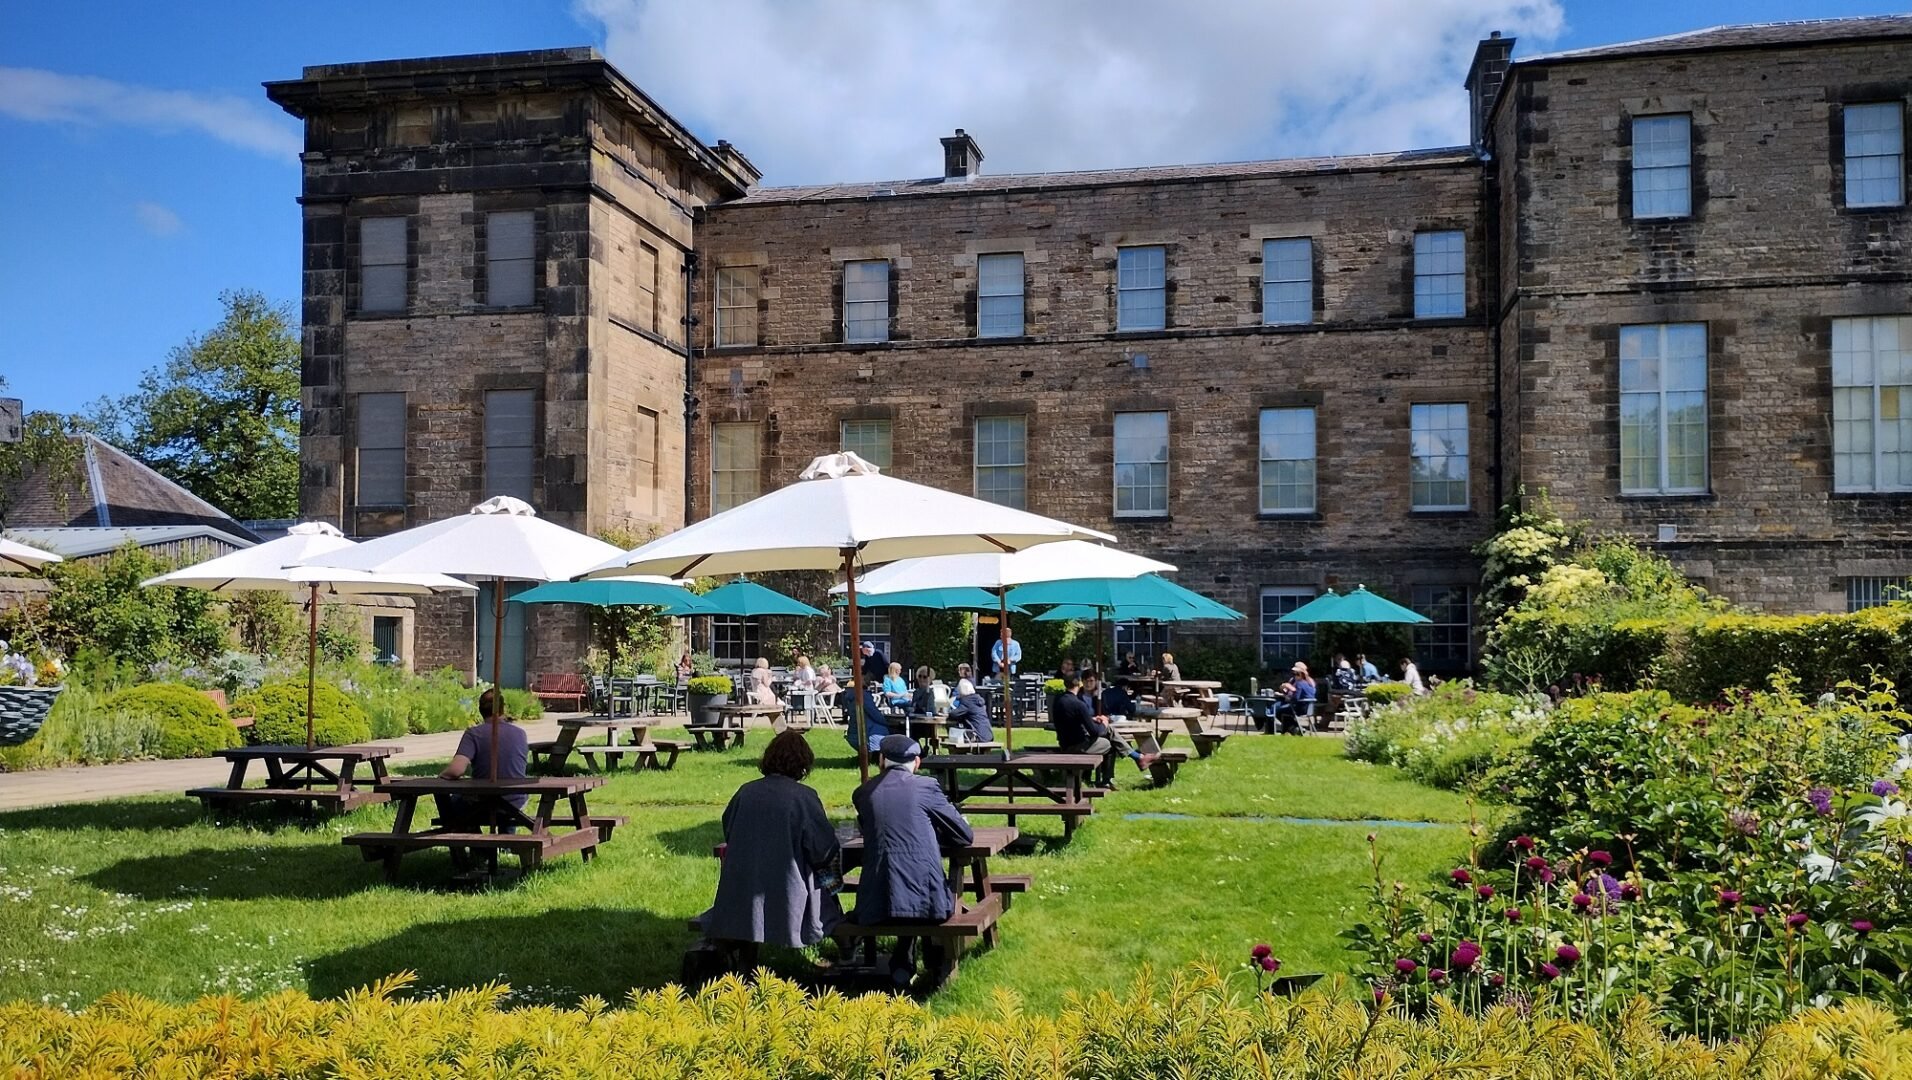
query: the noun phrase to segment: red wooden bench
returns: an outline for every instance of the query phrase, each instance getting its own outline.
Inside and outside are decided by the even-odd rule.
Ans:
[[[572,711],[582,711],[588,694],[583,678],[575,673],[541,673],[532,692],[543,705],[555,702],[569,702]]]
[[[223,710],[229,707],[224,691],[220,689],[208,689],[200,692],[212,700]],[[252,727],[256,721],[253,717],[244,715],[229,716],[230,721],[237,728],[242,730]]]

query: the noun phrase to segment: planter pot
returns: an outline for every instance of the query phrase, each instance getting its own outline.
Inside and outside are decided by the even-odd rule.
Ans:
[[[688,709],[692,724],[714,726],[721,722],[721,718],[715,709],[728,703],[728,694],[704,694],[690,693],[688,697]]]
[[[31,739],[40,729],[63,687],[30,687],[8,686],[0,688],[0,746],[18,745]]]

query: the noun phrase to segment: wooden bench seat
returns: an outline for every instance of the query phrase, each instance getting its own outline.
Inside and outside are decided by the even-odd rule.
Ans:
[[[995,939],[995,926],[1004,908],[1001,893],[993,893],[979,900],[971,902],[942,923],[929,925],[911,924],[885,924],[861,925],[846,919],[832,930],[832,936],[843,942],[867,938],[900,937],[925,937],[960,941],[972,939],[982,939],[993,944]]]
[[[1155,761],[1150,767],[1151,778],[1156,787],[1164,786],[1174,778],[1180,766],[1189,760],[1188,750],[1175,749],[1159,751]]]
[[[989,786],[968,791],[964,798],[987,797],[985,798],[1004,798],[1012,793],[1010,788],[1001,784],[992,784]],[[1085,785],[1082,790],[1083,799],[1097,799],[1108,795],[1111,789],[1101,786]],[[1013,789],[1013,794],[1020,798],[1043,797],[1027,783],[1020,783]]]
[[[720,751],[728,748],[734,741],[734,745],[741,747],[745,744],[745,728],[740,725],[698,725],[686,725],[686,731],[694,737],[696,749],[713,748]]]
[[[615,768],[625,756],[636,756],[636,769],[651,768],[665,770],[672,768],[685,747],[684,743],[676,741],[653,741],[642,745],[617,746],[599,745],[579,745],[572,748],[574,752],[580,754],[594,773],[599,769],[597,758],[601,755],[605,760],[605,768]],[[660,753],[669,755],[660,762]]]
[[[388,832],[366,832],[342,837],[343,844],[360,847],[366,861],[385,860],[387,877],[396,881],[399,856],[407,852],[436,848],[468,848],[492,852],[503,851],[518,856],[522,872],[528,873],[538,868],[546,857],[578,851],[587,862],[594,856],[596,846],[605,839],[601,828],[582,828],[566,833],[500,833],[434,831],[401,835]]]
[[[368,789],[345,792],[327,789],[285,788],[249,788],[204,787],[187,790],[186,794],[200,799],[208,810],[236,807],[245,804],[283,803],[296,802],[312,806],[322,805],[339,813],[349,812],[361,806],[388,802],[390,797]]]
[[[1224,741],[1229,737],[1230,733],[1223,731],[1190,732],[1190,737],[1193,742],[1199,757],[1204,758],[1211,757]]]
[[[628,817],[621,815],[588,815],[580,822],[577,818],[563,817],[553,817],[549,823],[553,826],[574,828],[595,827],[599,832],[601,841],[610,842],[614,829],[628,823]]]
[[[1050,802],[981,802],[967,800],[959,805],[959,810],[966,816],[980,815],[1003,816],[1012,827],[1019,816],[1052,816],[1062,819],[1066,839],[1072,837],[1079,822],[1093,813],[1093,807],[1086,801],[1072,806]]]

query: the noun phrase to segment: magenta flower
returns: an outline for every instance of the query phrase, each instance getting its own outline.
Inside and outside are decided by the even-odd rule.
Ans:
[[[1610,853],[1603,851],[1595,850],[1588,853],[1587,860],[1597,866],[1605,867],[1611,865],[1613,861],[1613,857]]]
[[[1491,986],[1497,989],[1503,987],[1506,979],[1502,973],[1496,972],[1490,976],[1488,981]]]
[[[1251,957],[1258,961],[1272,955],[1272,949],[1267,943],[1258,943],[1251,950]]]
[[[1419,964],[1413,959],[1403,957],[1397,959],[1394,964],[1396,971],[1403,975],[1410,975],[1419,969]]]
[[[1719,890],[1717,899],[1720,906],[1728,908],[1736,906],[1742,899],[1741,893],[1734,890]]]
[[[1270,955],[1259,958],[1259,965],[1264,972],[1271,973],[1278,971],[1281,965],[1279,960]]]
[[[1869,934],[1874,929],[1874,925],[1868,920],[1855,920],[1851,922],[1850,927],[1855,934],[1862,936]]]
[[[1445,981],[1446,977],[1446,972],[1439,968],[1430,968],[1427,974],[1428,982],[1432,984],[1439,984]]]
[[[1807,792],[1807,799],[1819,816],[1831,816],[1833,812],[1832,803],[1832,790],[1822,787],[1816,787]]]
[[[1544,884],[1551,885],[1555,879],[1554,871],[1550,868],[1543,868],[1539,873],[1539,880]]]
[[[1571,898],[1571,902],[1576,909],[1582,914],[1587,914],[1594,901],[1592,897],[1585,893],[1577,893]]]
[[[1544,962],[1539,965],[1537,973],[1542,980],[1551,981],[1559,977],[1561,970],[1551,963]]]
[[[1521,921],[1522,915],[1521,909],[1517,907],[1510,907],[1504,911],[1504,917],[1510,922],[1517,923]]]
[[[1477,898],[1481,901],[1487,901],[1492,899],[1495,894],[1494,886],[1483,884],[1476,889]]]
[[[1525,860],[1524,865],[1529,871],[1538,872],[1547,870],[1549,864],[1545,858],[1538,856],[1531,856]]]
[[[1748,911],[1756,918],[1762,918],[1768,913],[1768,908],[1764,905],[1755,904],[1749,906]]]
[[[1871,786],[1871,793],[1881,798],[1885,798],[1898,793],[1900,789],[1896,783],[1886,779],[1881,779],[1874,782]]]
[[[1430,933],[1422,932],[1416,935],[1417,941],[1424,945],[1432,943],[1433,937]]]
[[[1482,952],[1479,946],[1471,942],[1463,941],[1454,951],[1451,957],[1450,966],[1463,972],[1471,968],[1482,957]]]
[[[1532,851],[1536,847],[1535,842],[1532,837],[1524,834],[1516,837],[1511,843],[1511,846],[1521,851]]]
[[[1788,928],[1795,929],[1799,929],[1808,923],[1810,919],[1809,914],[1802,912],[1796,912],[1787,916],[1785,921]]]
[[[1624,901],[1634,901],[1640,898],[1642,892],[1637,885],[1631,882],[1626,882],[1621,885],[1620,890],[1620,898]]]
[[[1563,966],[1570,966],[1581,959],[1581,953],[1576,947],[1570,944],[1563,944],[1556,949],[1555,956]]]
[[[1465,867],[1457,867],[1450,872],[1450,879],[1457,886],[1464,886],[1472,883],[1471,873]]]

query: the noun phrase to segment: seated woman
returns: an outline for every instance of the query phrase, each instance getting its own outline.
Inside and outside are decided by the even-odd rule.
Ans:
[[[1160,667],[1159,669],[1161,678],[1168,681],[1180,681],[1182,677],[1172,653],[1164,651],[1161,655]]]
[[[967,679],[961,679],[952,695],[947,719],[949,723],[948,730],[951,741],[970,742],[987,742],[994,739],[986,703]]]
[[[830,882],[835,878],[841,849],[818,794],[802,782],[814,765],[814,756],[801,732],[785,731],[771,740],[758,765],[763,777],[742,785],[721,815],[725,844],[715,902],[699,919],[706,940],[728,953],[731,968],[754,967],[758,946],[801,948],[818,943],[843,917]]]
[[[910,698],[909,711],[912,716],[932,716],[939,712],[936,692],[934,684],[935,671],[927,666],[920,666],[915,673],[915,688]]]
[[[791,689],[812,689],[816,686],[818,675],[807,656],[800,654],[796,658],[796,663],[790,675],[789,684]]]
[[[755,705],[776,706],[780,707],[784,704],[775,693],[770,670],[765,661],[759,660],[759,666],[753,669],[751,685],[749,692],[749,703]]]
[[[901,664],[897,662],[890,662],[880,688],[882,693],[881,701],[890,710],[907,711],[911,702],[911,691],[903,677]]]
[[[1282,734],[1301,735],[1301,718],[1313,718],[1318,694],[1316,685],[1305,663],[1297,661],[1292,667],[1290,682],[1284,683],[1279,693],[1280,701],[1277,707],[1276,717],[1280,720]]]

